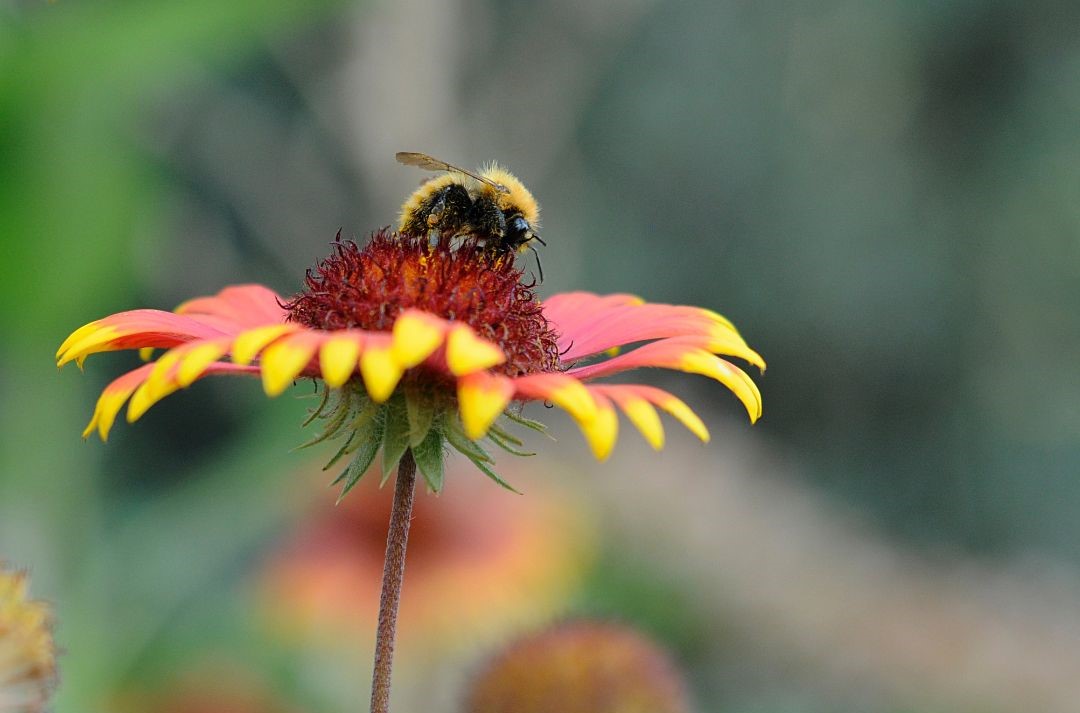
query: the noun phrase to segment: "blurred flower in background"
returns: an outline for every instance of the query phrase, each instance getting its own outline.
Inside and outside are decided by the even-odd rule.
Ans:
[[[205,655],[201,660],[153,685],[153,681],[143,681],[135,688],[115,696],[108,708],[116,713],[304,713],[304,709],[289,703],[255,672],[236,661]]]
[[[44,709],[56,681],[56,653],[53,640],[51,617],[48,607],[43,603],[29,599],[27,574],[19,572],[13,572],[0,563],[0,711],[15,713],[36,713]]]
[[[491,486],[463,461],[451,460],[448,484],[439,496],[418,494],[414,507],[398,630],[400,659],[406,667],[408,658],[434,659],[451,655],[469,655],[497,638],[563,613],[582,583],[597,548],[596,535],[583,503],[573,492],[534,476],[525,487],[511,466],[508,477],[527,492],[523,497]],[[254,592],[269,628],[300,644],[363,652],[372,644],[393,488],[378,488],[378,477],[369,476],[335,507],[329,493],[299,516],[268,560]]]
[[[689,697],[681,675],[668,654],[655,643],[626,625],[602,621],[576,620],[557,624],[538,632],[521,637],[493,655],[478,671],[468,686],[463,713],[690,713]]]

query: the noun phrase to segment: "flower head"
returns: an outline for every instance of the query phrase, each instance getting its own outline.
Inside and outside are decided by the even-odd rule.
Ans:
[[[540,713],[557,710],[563,713],[688,713],[690,706],[685,684],[668,655],[655,644],[629,627],[612,623],[582,620],[563,623],[516,641],[485,664],[468,687],[465,713]]]
[[[582,581],[596,545],[586,510],[569,494],[543,482],[530,487],[529,497],[507,500],[481,482],[460,478],[439,497],[417,497],[412,516],[408,558],[409,585],[403,589],[398,636],[404,654],[438,656],[500,637],[511,627],[543,621],[560,612]],[[287,637],[351,648],[369,643],[379,605],[379,581],[383,566],[386,521],[391,507],[391,488],[377,488],[377,479],[362,479],[356,489],[362,497],[346,498],[337,508],[319,500],[272,554],[258,581],[257,596],[269,626]]]
[[[449,443],[497,481],[481,438],[518,454],[522,443],[496,422],[500,416],[539,429],[511,403],[538,400],[569,411],[599,460],[609,456],[618,435],[618,407],[656,449],[662,447],[664,435],[657,409],[667,412],[705,441],[709,433],[701,421],[680,399],[658,388],[633,384],[592,384],[594,379],[641,367],[661,367],[709,376],[728,386],[743,403],[752,421],[761,416],[761,394],[745,372],[717,355],[736,356],[764,369],[764,363],[726,319],[706,309],[647,303],[630,295],[560,294],[540,303],[511,258],[469,242],[455,245],[447,234],[432,240],[380,231],[363,247],[337,240],[333,254],[309,271],[303,291],[288,301],[258,284],[227,287],[215,296],[192,299],[170,312],[143,309],[119,313],[89,323],[72,333],[57,351],[57,363],[82,362],[92,353],[119,349],[166,350],[156,360],[123,375],[104,388],[84,437],[96,430],[104,440],[126,402],[128,421],[135,421],[159,400],[207,375],[244,374],[260,376],[267,395],[276,396],[301,377],[321,379],[328,388],[312,417],[324,419],[326,426],[314,442],[340,437],[346,440],[334,460],[349,455],[353,463],[342,476],[346,491],[365,472],[382,445],[384,472],[389,472],[409,448],[431,489],[441,489],[443,443]]]
[[[49,610],[45,604],[27,599],[27,579],[24,573],[13,573],[0,567],[0,711],[15,713],[35,713],[42,710],[55,684],[55,650],[52,636]]]

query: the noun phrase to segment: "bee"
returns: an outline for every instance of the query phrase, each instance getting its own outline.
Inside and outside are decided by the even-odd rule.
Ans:
[[[400,152],[396,154],[397,162],[431,171],[446,172],[423,183],[404,203],[401,210],[399,232],[408,235],[426,235],[432,230],[477,238],[498,252],[510,254],[530,249],[536,257],[541,282],[544,276],[538,253],[530,243],[534,239],[542,245],[547,245],[535,230],[539,223],[539,205],[533,196],[514,175],[492,162],[475,173],[452,165],[423,153]]]

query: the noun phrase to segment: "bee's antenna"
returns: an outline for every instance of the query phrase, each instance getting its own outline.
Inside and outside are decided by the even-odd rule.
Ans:
[[[530,245],[526,244],[527,248],[532,251],[536,259],[538,269],[539,273],[540,281],[542,284],[544,280],[544,275],[542,265],[540,259],[539,253]]]
[[[532,234],[532,238],[536,239],[542,245],[546,247],[547,245],[545,241],[541,238],[539,234],[538,234],[534,232]]]

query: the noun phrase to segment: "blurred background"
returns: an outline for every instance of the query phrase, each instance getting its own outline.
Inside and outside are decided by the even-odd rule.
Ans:
[[[74,327],[135,306],[162,308],[248,280],[291,294],[339,229],[358,239],[395,220],[401,200],[425,176],[393,162],[395,150],[423,151],[468,167],[496,158],[513,169],[543,204],[545,295],[569,289],[634,292],[652,300],[708,306],[730,317],[767,361],[764,419],[752,429],[729,392],[700,378],[651,376],[698,408],[715,433],[706,447],[673,433],[667,452],[653,455],[627,427],[612,461],[598,466],[561,416],[549,414],[558,443],[529,439],[542,455],[498,464],[525,497],[507,493],[455,462],[444,496],[427,504],[408,570],[394,699],[398,710],[455,711],[466,681],[497,644],[553,618],[585,614],[631,623],[667,648],[686,674],[699,710],[762,713],[1080,710],[1080,174],[1080,4],[1054,1],[845,2],[405,0],[398,2],[0,0],[0,559],[31,570],[34,595],[54,603],[63,653],[55,711],[335,711],[367,709],[375,558],[382,557],[386,493],[359,489],[336,509],[316,452],[291,453],[307,403],[288,396],[269,402],[254,381],[209,380],[165,400],[133,428],[120,423],[108,444],[78,440],[100,388],[136,362],[133,354],[108,354],[57,374],[50,355]]]

